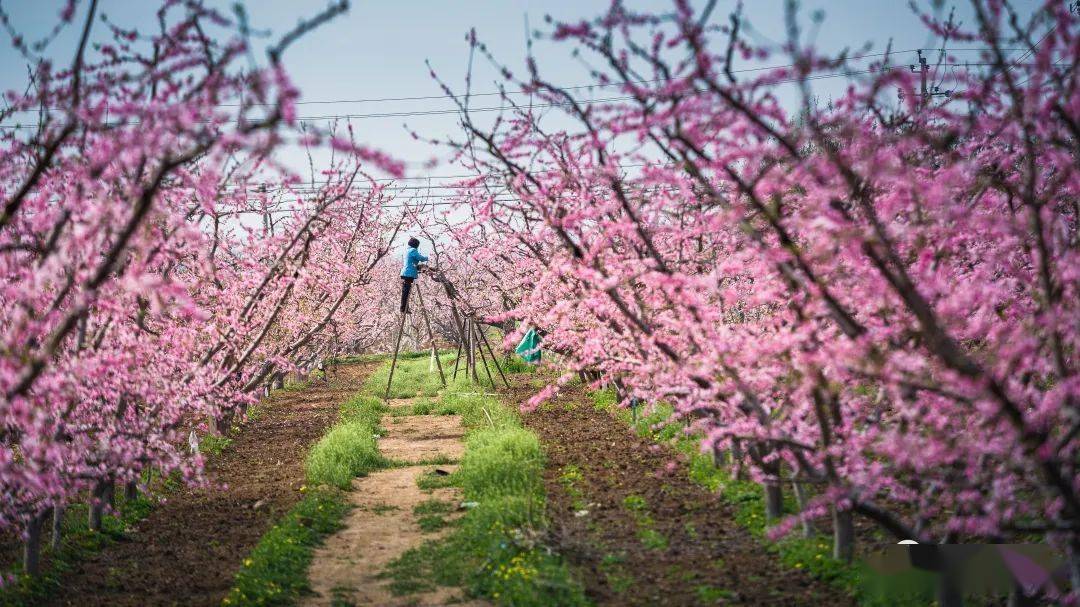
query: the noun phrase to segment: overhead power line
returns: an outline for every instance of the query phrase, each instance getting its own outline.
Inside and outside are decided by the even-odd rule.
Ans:
[[[1056,24],[1048,30],[1037,42],[1028,49],[1017,59],[1015,63],[1018,64],[1034,53],[1041,44],[1056,30],[1057,26]],[[1019,87],[1025,86],[1032,77],[1030,74],[1025,80],[1017,85]]]
[[[410,117],[459,114],[463,111],[455,107],[448,109],[401,111],[389,112],[336,114],[316,116],[300,116],[296,118],[297,122],[307,122],[398,117]],[[516,108],[542,109],[558,107],[569,107],[575,104],[588,105],[634,100],[635,96],[623,96],[594,99],[578,99],[571,102],[528,103],[515,106],[504,105],[475,108],[467,108],[470,113],[482,113],[498,111],[510,111]],[[804,77],[795,77],[776,80],[767,84],[772,85],[836,78],[842,78],[878,72],[883,70],[869,69],[865,70],[846,70],[834,73],[822,74],[814,74]],[[996,65],[992,63],[951,63],[942,66],[948,68],[968,68]],[[793,64],[738,70],[738,73],[758,72],[793,67]],[[910,51],[896,51],[892,53],[867,54],[851,58],[853,59],[904,53]],[[0,129],[31,129],[37,126],[10,125],[0,125]],[[564,87],[563,90],[573,90],[590,87],[599,85],[580,85],[572,87]],[[376,101],[372,100],[353,100],[323,101],[319,103]],[[634,81],[638,84],[656,83],[663,80]],[[502,93],[470,94],[470,96],[502,95]],[[451,98],[447,94],[430,98]],[[1013,63],[1012,67],[1019,67],[1024,64]],[[622,85],[626,83],[611,83],[611,86]],[[386,100],[403,99],[405,98],[384,98]],[[900,69],[898,65],[888,69]],[[237,122],[230,119],[221,122]],[[109,125],[118,125],[122,123],[116,122]]]
[[[483,176],[475,174],[457,174],[455,175],[441,175],[375,179],[371,181],[382,182],[407,181],[438,179],[462,179],[475,178],[492,179],[500,177],[500,175],[488,174]],[[307,188],[311,181],[298,182],[294,187],[277,183],[265,182],[250,182],[236,181],[226,184],[232,187],[248,187],[257,191],[259,187],[268,186],[266,191],[273,191],[293,189],[299,190]],[[638,168],[652,165],[655,163],[628,163],[618,165],[614,168],[624,169],[629,168]],[[530,171],[535,174],[545,174],[558,172],[562,169],[544,169],[546,170]],[[424,186],[403,186],[403,188],[421,190],[428,189]],[[432,185],[431,188],[445,188],[456,187],[452,185]],[[316,184],[322,185],[331,182],[328,180],[314,180]],[[370,190],[370,187],[359,187],[355,185],[350,189]],[[400,186],[387,186],[387,191],[393,191]]]
[[[253,182],[234,181],[224,185],[231,189],[247,188],[253,194],[289,191],[300,193],[309,193],[321,191],[321,189],[310,185],[311,181],[298,182],[293,186],[271,182]],[[453,174],[449,175],[439,175],[373,179],[370,181],[381,182],[412,181],[426,180],[475,179],[489,180],[501,177],[500,175],[490,174],[481,176],[476,174]],[[429,189],[429,186],[401,186],[387,185],[385,191],[390,193],[400,190],[415,190],[420,191]],[[629,163],[616,166],[621,169],[646,167],[654,163]],[[362,191],[369,191],[374,189],[368,186],[353,184],[349,190]],[[432,184],[430,189],[454,189],[456,185],[442,185]],[[532,171],[533,174],[545,174],[559,172],[560,169],[547,169],[538,171]],[[317,180],[313,183],[319,185],[327,185],[330,180]]]
[[[313,105],[415,101],[426,100],[453,99],[453,96],[445,94],[408,96],[373,98],[298,101],[296,105]],[[625,82],[594,83],[560,87],[563,90],[585,90],[595,88],[603,88],[625,86]],[[512,95],[530,95],[536,92],[528,90],[516,90],[512,91],[495,91],[476,93],[470,93],[468,97],[482,97]],[[849,57],[848,60],[858,60],[868,58],[902,54],[929,49],[911,49],[895,51],[863,54]],[[793,67],[797,64],[783,64],[777,65],[732,70],[732,73],[749,73]],[[936,51],[955,52],[983,52],[993,50],[988,48],[968,48],[932,49]],[[661,79],[644,79],[631,82],[634,84],[653,84],[665,81]],[[1028,49],[1022,48],[1003,48],[1002,51],[1023,51]],[[241,104],[222,104],[222,107],[237,107]],[[268,104],[252,104],[256,105],[270,105]],[[457,97],[464,97],[463,93]]]
[[[452,99],[453,95],[443,94],[333,99],[296,101],[295,105],[323,105],[415,101]],[[847,60],[857,60],[922,51],[951,52],[986,52],[994,49],[981,47],[969,48],[917,48],[853,55]],[[559,88],[566,91],[616,87],[623,86],[627,83],[620,81],[572,85]],[[536,92],[528,90],[513,90],[511,91],[494,91],[470,93],[468,97],[485,97],[511,95],[530,95]],[[733,74],[751,73],[793,67],[797,64],[780,64],[731,70]],[[252,102],[250,103],[228,103],[218,104],[218,107],[257,107],[274,105],[266,102]],[[633,84],[653,84],[664,81],[664,79],[643,79],[630,82]],[[1010,52],[1028,51],[1032,49],[1021,48],[1003,48],[999,50]],[[38,112],[34,108],[23,112]]]
[[[245,214],[265,214],[290,213],[303,211],[311,209],[295,208],[281,208],[277,209],[243,209],[226,211],[216,214],[222,217],[227,216]],[[394,203],[396,204],[378,205],[381,209],[412,208],[421,209],[426,207],[464,205],[467,203],[455,201],[427,201],[414,204]],[[493,203],[521,202],[515,198],[495,198],[489,201]]]
[[[464,199],[450,200],[457,195],[451,194],[442,194],[431,196],[416,195],[400,203],[395,200],[390,204],[371,205],[384,209],[403,208],[413,208],[419,210],[429,207],[446,206],[469,206],[473,204]],[[220,212],[217,216],[227,216],[245,214],[269,214],[303,212],[312,210],[304,207],[276,207],[274,208],[257,208],[239,209]],[[490,194],[486,197],[481,196],[477,199],[482,203],[496,203],[523,202],[520,198],[511,192],[505,191],[501,191]],[[670,184],[641,188],[639,192],[655,194],[662,192],[673,193],[683,190],[678,186]],[[590,188],[584,192],[575,193],[575,196],[601,191],[596,188]],[[359,204],[365,208],[371,200]]]

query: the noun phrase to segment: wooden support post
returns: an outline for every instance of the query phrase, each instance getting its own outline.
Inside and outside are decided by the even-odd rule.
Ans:
[[[485,334],[481,330],[480,336],[487,347],[489,353],[494,364],[506,387],[510,387],[509,383],[498,362],[497,363],[496,357]]]
[[[482,344],[478,339],[477,342],[477,348],[485,371],[493,390],[495,390],[496,386],[487,363],[487,359],[483,349]],[[478,335],[481,330],[475,323],[474,328]]]
[[[461,323],[461,319],[459,315],[455,304],[451,301],[452,319],[458,335],[458,344],[457,353],[455,357],[455,362],[453,375],[453,379],[456,380],[458,372],[459,364],[464,347],[465,337],[464,329]]]
[[[464,320],[465,356],[465,371],[467,379],[471,379],[472,375],[472,354],[472,340],[471,321],[467,316]]]
[[[445,376],[436,347],[434,336],[429,317],[424,304],[419,283],[417,282],[414,286],[418,299],[418,304],[421,310],[427,331],[429,336],[430,346],[434,356],[439,373],[441,382],[444,387],[448,386],[445,377]]]
[[[473,383],[479,383],[479,380],[476,367],[476,342],[474,329],[475,327],[475,320],[470,317],[468,321],[469,343],[469,349],[470,353],[469,358],[471,369],[471,375]]]
[[[454,369],[453,374],[453,378],[455,381],[457,376],[459,365],[460,359],[462,352],[462,344],[459,337],[455,359]]]
[[[395,344],[392,360],[392,365],[389,373],[387,386],[384,396],[384,400],[388,402],[391,384],[394,371],[396,366],[396,362],[404,328],[406,313],[401,311],[401,319],[398,333]]]

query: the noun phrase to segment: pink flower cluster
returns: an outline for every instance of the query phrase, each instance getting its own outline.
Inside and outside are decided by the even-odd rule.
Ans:
[[[369,342],[385,328],[370,317],[377,312],[372,271],[389,250],[388,235],[397,225],[382,208],[383,189],[358,170],[362,161],[397,173],[401,166],[382,154],[309,130],[305,144],[332,144],[339,160],[320,175],[320,187],[305,190],[274,164],[272,154],[293,132],[287,128],[298,94],[278,64],[281,47],[276,47],[265,70],[250,71],[243,38],[229,19],[195,2],[164,2],[160,31],[144,36],[112,28],[112,42],[93,54],[81,47],[69,68],[60,71],[44,60],[37,63],[30,91],[8,94],[3,123],[24,125],[0,132],[0,412],[0,528],[22,528],[51,509],[122,484],[143,484],[149,471],[200,479],[202,460],[186,444],[189,432],[224,427],[285,372],[306,372],[339,351]],[[91,10],[84,27],[87,35],[99,21]]]
[[[924,95],[906,57],[874,63],[827,105],[816,103],[809,82],[851,66],[847,56],[824,56],[803,43],[795,14],[784,49],[789,65],[742,79],[731,69],[732,56],[769,56],[729,27],[719,28],[681,3],[671,16],[633,14],[620,2],[593,24],[555,25],[554,39],[575,41],[598,71],[597,81],[616,83],[629,99],[587,104],[546,81],[535,66],[521,86],[564,110],[572,126],[546,129],[538,110],[522,107],[486,129],[465,116],[466,142],[456,144],[478,173],[502,175],[505,193],[493,204],[489,184],[468,184],[464,199],[474,219],[458,228],[467,252],[499,274],[511,317],[544,330],[544,346],[564,355],[573,367],[624,387],[624,396],[671,403],[704,437],[703,450],[729,454],[768,488],[794,481],[811,489],[805,516],[851,513],[865,517],[900,538],[925,541],[998,540],[1044,534],[1068,547],[1080,583],[1080,217],[1079,22],[1058,2],[1047,2],[1028,25],[998,0],[980,0],[969,31],[925,17],[936,33],[981,48],[980,68],[943,69],[931,75],[948,96]],[[779,86],[802,100],[797,109],[780,102]],[[1020,58],[1006,50],[1019,44],[1030,49]]]

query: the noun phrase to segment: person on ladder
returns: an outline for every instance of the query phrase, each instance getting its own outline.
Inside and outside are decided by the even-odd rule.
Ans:
[[[420,243],[419,239],[413,237],[408,240],[408,250],[404,257],[404,266],[401,274],[402,284],[402,290],[400,311],[404,314],[408,312],[408,298],[412,287],[412,283],[418,278],[418,265],[428,261],[428,257],[421,254],[418,249]]]

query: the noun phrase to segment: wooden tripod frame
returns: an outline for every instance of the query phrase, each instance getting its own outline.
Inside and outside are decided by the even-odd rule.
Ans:
[[[422,314],[429,338],[429,344],[437,365],[442,385],[446,388],[447,384],[445,376],[437,350],[434,336],[429,316],[425,308],[419,282],[415,282],[413,286],[416,292],[419,307]],[[393,354],[392,363],[384,396],[384,400],[389,401],[390,390],[401,343],[406,316],[406,312],[401,312],[401,318]]]
[[[464,348],[465,371],[467,376],[471,376],[473,382],[480,383],[476,367],[476,355],[478,352],[489,382],[494,390],[496,386],[488,364],[488,357],[495,367],[505,386],[509,388],[509,383],[486,336],[474,317],[466,317],[462,323],[457,307],[452,303],[452,310],[459,337],[458,352],[455,362],[453,379],[456,379]],[[483,352],[486,346],[487,355]]]
[[[497,388],[487,361],[489,357],[506,387],[510,385],[486,336],[473,315],[463,317],[458,308],[456,291],[445,276],[434,270],[428,270],[432,275],[433,280],[442,284],[450,302],[454,327],[458,335],[458,343],[453,375],[453,379],[457,379],[458,371],[464,353],[465,358],[465,373],[476,383],[480,383],[476,366],[476,357],[478,352],[492,390]],[[424,305],[419,282],[415,282],[413,287],[417,293],[418,301],[428,333],[431,348],[437,364],[442,384],[445,388],[447,383],[435,345],[435,341],[429,317]],[[384,399],[388,401],[390,389],[402,338],[406,315],[402,312]],[[487,352],[486,356],[484,350],[486,346]]]

